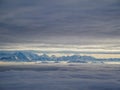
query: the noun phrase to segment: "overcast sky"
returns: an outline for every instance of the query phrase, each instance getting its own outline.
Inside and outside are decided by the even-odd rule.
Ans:
[[[120,1],[118,0],[0,0],[0,49],[18,49],[18,47],[25,49],[27,47],[28,49],[32,48],[32,49],[44,47],[57,47],[60,45],[61,47],[65,45],[73,45],[71,46],[76,45],[80,46],[79,48],[83,47],[88,49],[89,47],[92,48],[101,49],[101,47],[105,49],[109,49],[107,48],[108,46],[110,50],[120,50]],[[88,47],[85,46],[87,45]]]

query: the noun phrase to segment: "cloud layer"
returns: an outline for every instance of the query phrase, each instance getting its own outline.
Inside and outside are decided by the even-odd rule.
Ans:
[[[90,65],[84,64],[75,64],[67,65],[63,64],[53,65],[46,64],[40,65],[32,65],[32,67],[31,68],[31,64],[25,65],[27,64],[21,65],[9,65],[8,63],[8,66],[1,66],[0,69],[0,78],[1,82],[0,83],[0,88],[3,90],[25,90],[65,90],[105,90],[109,89],[114,90],[119,90],[120,88],[119,84],[120,80],[120,69],[119,71],[120,65],[104,65],[100,64],[94,65],[95,64]]]
[[[39,44],[43,43],[48,44],[57,44],[55,43],[62,44],[80,44],[78,45],[85,44],[83,45],[90,44],[112,44],[116,45],[120,44],[120,39],[119,41],[120,35],[120,1],[118,0],[33,0],[19,0],[21,1],[15,0],[1,0],[0,3],[0,44],[4,46],[9,46],[9,44],[11,44],[15,45],[16,43],[21,44],[27,44],[25,43],[33,44],[31,43]]]

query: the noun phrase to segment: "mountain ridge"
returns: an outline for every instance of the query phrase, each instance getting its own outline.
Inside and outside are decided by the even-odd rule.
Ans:
[[[79,62],[77,63],[81,62],[84,63],[88,62],[92,61],[90,62],[94,62],[98,61],[96,62],[100,61],[98,62],[111,61],[120,61],[120,58],[116,58],[102,59],[97,58],[90,56],[73,55],[69,56],[62,56],[58,57],[54,55],[48,56],[48,55],[43,53],[42,55],[39,55],[33,52],[25,51],[14,51],[10,52],[6,51],[7,52],[0,52],[0,61],[5,61],[12,62],[10,61],[20,62],[24,62],[39,61],[53,61],[58,62],[62,61],[73,62]]]

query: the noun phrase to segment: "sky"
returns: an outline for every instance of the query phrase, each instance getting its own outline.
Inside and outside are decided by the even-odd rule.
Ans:
[[[66,52],[71,53],[71,52],[75,53],[76,52],[90,54],[95,54],[103,56],[103,54],[107,54],[107,57],[120,57],[120,5],[120,1],[118,0],[0,0],[0,50],[33,50],[50,52]]]

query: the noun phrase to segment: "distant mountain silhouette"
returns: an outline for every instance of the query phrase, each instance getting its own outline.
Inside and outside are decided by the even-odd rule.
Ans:
[[[0,54],[0,61],[7,61],[12,62],[10,61],[23,62],[38,61],[45,61],[43,62],[48,61],[53,61],[57,62],[64,61],[71,63],[72,62],[83,63],[92,62],[96,63],[94,62],[101,62],[101,63],[105,61],[120,61],[120,58],[116,58],[102,59],[98,59],[91,56],[84,56],[76,55],[68,56],[64,56],[58,57],[54,55],[50,56],[49,56],[46,54],[39,55],[35,53],[26,51],[13,51],[15,52],[11,51],[13,52],[8,51],[4,52],[1,51]]]

